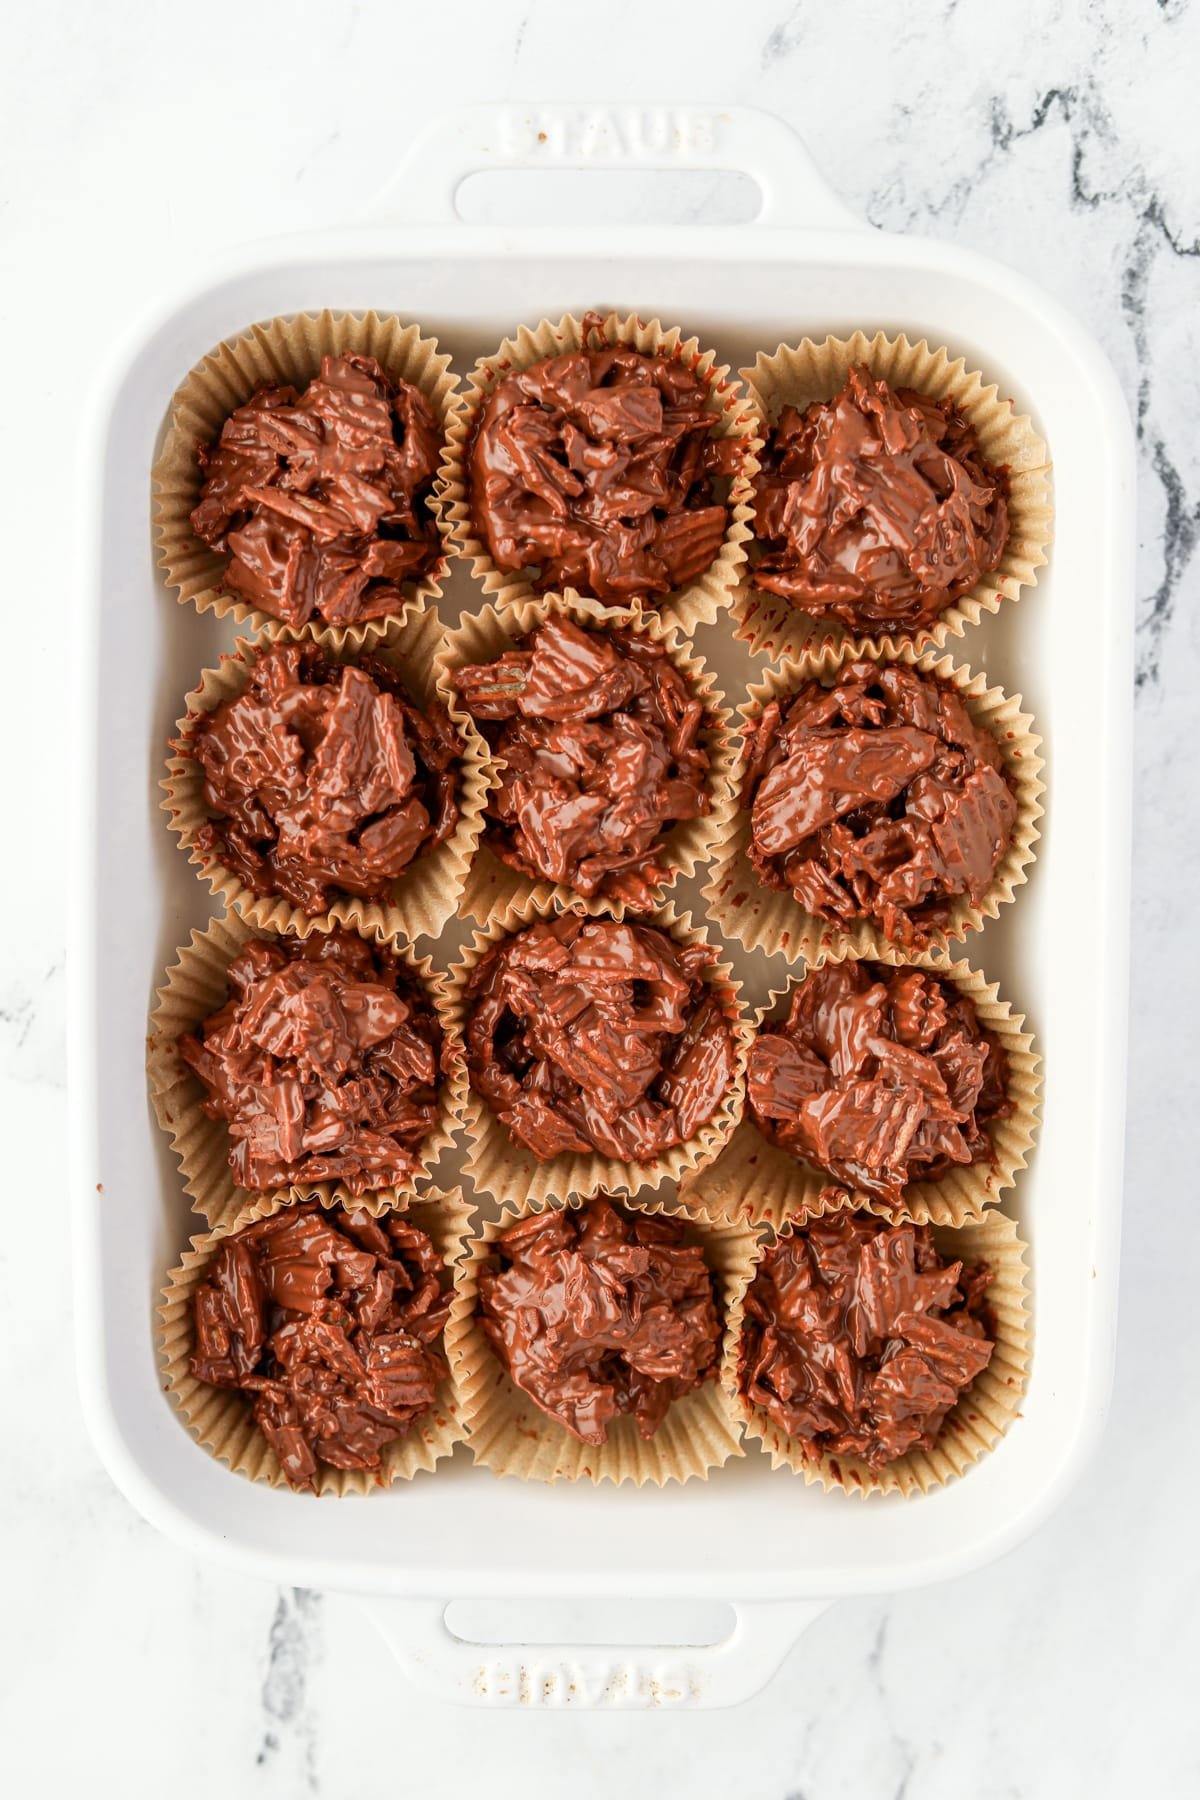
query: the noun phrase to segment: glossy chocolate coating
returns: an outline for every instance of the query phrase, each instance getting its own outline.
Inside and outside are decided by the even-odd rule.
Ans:
[[[768,886],[791,890],[808,913],[838,925],[869,918],[896,944],[922,949],[949,920],[952,900],[964,894],[978,906],[1011,839],[1017,807],[996,739],[973,722],[962,700],[949,684],[900,666],[855,662],[842,668],[829,688],[815,680],[804,683],[793,696],[768,703],[746,743],[742,804],[751,809],[750,861]]]
[[[647,1162],[691,1137],[714,1115],[735,1077],[734,1042],[729,1022],[701,976],[715,954],[704,947],[680,947],[657,928],[569,914],[534,924],[491,947],[474,970],[467,990],[467,1055],[472,1081],[515,1141],[543,1161],[565,1152],[596,1152],[631,1163]]]
[[[176,749],[195,758],[204,772],[204,799],[213,818],[197,835],[197,847],[214,855],[260,896],[280,895],[311,914],[322,913],[344,893],[387,902],[394,882],[416,856],[448,837],[456,824],[460,742],[446,709],[438,701],[418,710],[394,667],[367,653],[344,665],[333,663],[313,644],[286,644],[259,651],[247,688],[209,713],[191,716]]]
[[[715,435],[717,418],[706,406],[709,386],[679,358],[604,344],[599,314],[584,319],[584,344],[595,331],[601,347],[570,351],[500,377],[483,406],[469,445],[467,474],[472,522],[498,569],[529,574],[539,591],[569,588],[596,599],[618,602],[665,595],[704,573],[718,554],[728,525],[728,509],[715,483],[736,473],[742,453],[737,441]]]
[[[221,1009],[179,1040],[179,1055],[206,1088],[205,1113],[229,1125],[229,1164],[238,1186],[254,1191],[324,1180],[340,1182],[355,1195],[409,1181],[419,1165],[419,1148],[435,1127],[444,1048],[441,1028],[427,998],[396,955],[349,933],[333,932],[299,940],[251,939],[233,960],[228,971],[229,999]]]
[[[319,1465],[355,1470],[380,1468],[382,1451],[429,1411],[448,1368],[435,1347],[445,1327],[452,1296],[442,1260],[428,1235],[396,1213],[377,1220],[367,1213],[307,1204],[289,1207],[222,1240],[192,1298],[196,1346],[189,1365],[193,1376],[209,1385],[243,1392],[291,1487],[313,1491]]]
[[[971,1000],[930,971],[849,960],[812,970],[794,988],[787,1022],[762,1029],[751,1049],[748,1074],[748,1100],[758,1128],[779,1147],[825,1171],[843,1186],[900,1205],[908,1182],[936,1179],[950,1168],[991,1159],[987,1123],[1009,1116],[1013,1109],[1007,1095],[1007,1059],[997,1038],[979,1023]]]
[[[699,817],[710,810],[704,784],[710,760],[697,741],[705,711],[661,647],[630,629],[584,630],[565,617],[552,617],[532,631],[519,648],[489,664],[463,667],[453,674],[454,685],[505,766],[488,803],[489,843],[499,857],[526,875],[649,910],[671,871],[658,854],[663,836],[676,821]]]
[[[300,394],[293,387],[263,388],[229,416],[215,444],[196,447],[204,478],[201,500],[190,517],[201,541],[229,557],[222,584],[227,591],[287,624],[349,625],[403,610],[402,584],[426,573],[438,559],[441,544],[428,504],[440,456],[440,434],[429,403],[418,389],[403,381],[392,382],[373,358],[350,353],[323,357],[320,375]]]
[[[877,1470],[916,1447],[930,1448],[948,1413],[992,1358],[994,1326],[983,1297],[992,1275],[983,1262],[965,1271],[961,1262],[941,1259],[929,1226],[888,1225],[867,1215],[843,1213],[814,1221],[765,1249],[747,1294],[738,1355],[738,1389],[751,1404],[762,1407],[780,1429],[800,1443],[808,1459],[842,1455],[859,1457]]]
[[[683,1222],[620,1207],[602,1195],[581,1208],[550,1211],[528,1217],[499,1234],[493,1249],[493,1266],[480,1271],[478,1316],[498,1358],[515,1384],[574,1437],[597,1446],[606,1442],[609,1422],[619,1413],[634,1416],[641,1437],[651,1439],[672,1403],[716,1374],[721,1327],[712,1274],[701,1246],[685,1243]]]
[[[770,432],[755,482],[758,555],[752,576],[757,587],[780,595],[800,610],[865,633],[924,628],[1000,563],[1009,529],[1005,474],[984,461],[973,429],[948,400],[937,401],[910,389],[893,390],[857,365],[833,400],[814,401],[804,411],[785,405]]]

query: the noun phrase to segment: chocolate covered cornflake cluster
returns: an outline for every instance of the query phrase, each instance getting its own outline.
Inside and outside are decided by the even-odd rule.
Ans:
[[[441,1028],[428,998],[394,953],[347,932],[333,932],[299,940],[251,939],[228,969],[229,998],[224,1006],[179,1040],[179,1055],[205,1088],[204,1112],[228,1126],[230,1167],[238,1186],[254,1191],[326,1180],[340,1182],[354,1194],[407,1182],[419,1166],[420,1146],[436,1126],[444,1047]]]
[[[922,948],[950,921],[952,902],[960,895],[979,905],[1012,838],[1018,808],[996,739],[975,723],[952,685],[902,666],[855,662],[840,669],[830,686],[808,680],[791,696],[767,704],[746,742],[742,802],[751,812],[749,860],[767,885],[791,891],[810,914],[841,926],[868,918],[899,946]]]
[[[533,1214],[501,1232],[492,1247],[491,1264],[480,1273],[478,1313],[482,1327],[511,1380],[575,1438],[594,1445],[606,1443],[610,1421],[621,1414],[634,1417],[641,1438],[652,1439],[672,1403],[715,1375],[722,1327],[711,1272],[701,1246],[687,1243],[682,1220],[632,1211],[602,1195],[585,1206]]]
[[[196,448],[203,479],[200,501],[190,516],[195,534],[210,547],[229,556],[222,583],[230,593],[289,625],[348,626],[403,610],[403,584],[426,574],[440,556],[440,541],[429,503],[440,456],[440,434],[432,409],[418,388],[402,380],[392,381],[373,357],[348,353],[323,357],[320,374],[301,392],[290,386],[261,389],[228,417],[215,443]]]
[[[1007,1058],[997,1038],[978,1021],[973,1003],[950,983],[925,970],[846,959],[811,971],[794,987],[787,1021],[761,1029],[750,1052],[747,1087],[750,1110],[761,1131],[780,1148],[830,1174],[835,1183],[900,1206],[908,1182],[935,1180],[953,1166],[988,1161],[994,1152],[987,1126],[1011,1115]]]
[[[472,974],[467,991],[466,1050],[472,1081],[516,1143],[543,1160],[568,1152],[601,1153],[628,1162],[645,1163],[692,1136],[714,1115],[735,1077],[735,1051],[730,1023],[702,977],[714,954],[703,946],[680,946],[656,928],[570,914],[539,922],[501,941],[486,952]]]
[[[601,347],[568,351],[500,376],[485,402],[469,444],[467,473],[472,521],[497,568],[531,575],[539,591],[568,589],[606,602],[661,597],[703,574],[720,551],[730,516],[721,485],[739,470],[743,450],[736,439],[718,436],[705,379],[675,356],[604,344],[599,314],[584,318],[584,344],[594,332]]]
[[[586,897],[598,895],[648,910],[671,873],[661,856],[661,840],[675,823],[709,812],[705,783],[710,759],[698,741],[705,711],[663,648],[630,628],[585,630],[560,615],[538,626],[515,650],[487,664],[464,666],[452,675],[455,687],[503,764],[499,786],[488,800],[488,842],[500,858],[530,877],[563,884]]]
[[[895,389],[857,364],[836,396],[801,408],[785,405],[769,434],[755,481],[755,536],[760,550],[752,568],[755,586],[786,598],[795,608],[862,633],[923,628],[1000,564],[1009,531],[1006,475],[984,460],[973,428],[948,399],[938,400],[911,389]]]
[[[991,1361],[995,1328],[985,1300],[992,1273],[984,1262],[971,1267],[941,1258],[929,1226],[889,1225],[868,1215],[844,1213],[815,1221],[778,1240],[764,1252],[747,1293],[737,1368],[738,1389],[815,1461],[824,1456],[854,1456],[878,1470],[914,1448],[930,1448],[951,1409]]]
[[[304,1203],[247,1226],[220,1242],[192,1299],[195,1343],[189,1366],[197,1381],[244,1393],[292,1488],[314,1490],[320,1465],[347,1470],[379,1470],[384,1450],[430,1410],[448,1370],[438,1348],[453,1298],[441,1257],[427,1234],[398,1213],[377,1220],[366,1212]]]
[[[461,741],[440,701],[418,709],[397,670],[377,656],[362,653],[353,663],[337,664],[314,644],[285,644],[259,651],[246,689],[209,712],[192,716],[175,747],[200,765],[210,819],[197,833],[197,847],[216,856],[258,895],[278,895],[311,914],[322,913],[342,894],[387,901],[393,884],[415,858],[449,837],[457,821]]]

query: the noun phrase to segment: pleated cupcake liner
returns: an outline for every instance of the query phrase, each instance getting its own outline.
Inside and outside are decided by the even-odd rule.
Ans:
[[[990,1121],[985,1128],[994,1148],[991,1159],[973,1165],[956,1165],[936,1180],[911,1182],[904,1190],[904,1209],[935,1225],[957,1227],[979,1219],[1014,1186],[1036,1139],[1042,1063],[1023,1019],[1000,996],[998,987],[964,960],[951,962],[935,954],[902,953],[885,944],[861,959],[849,945],[822,944],[804,973],[772,992],[754,1019],[751,1043],[763,1026],[786,1019],[794,985],[816,969],[847,960],[869,960],[895,967],[924,969],[944,980],[973,1002],[978,1020],[1000,1040],[1008,1062],[1008,1097],[1015,1109],[1008,1118]],[[848,1205],[890,1221],[898,1210],[880,1197],[847,1190],[828,1173],[794,1157],[770,1142],[756,1125],[747,1100],[742,1119],[719,1157],[695,1178],[688,1179],[681,1197],[718,1217],[743,1218],[778,1229],[787,1221],[815,1218]]]
[[[208,1117],[204,1111],[205,1088],[179,1054],[179,1039],[221,1008],[228,997],[228,967],[252,937],[273,938],[279,934],[257,931],[235,914],[214,920],[177,951],[149,1020],[147,1071],[150,1094],[159,1125],[169,1137],[191,1205],[213,1228],[225,1225],[260,1194],[236,1185],[228,1160],[230,1137],[226,1121]],[[445,978],[427,959],[400,947],[395,952],[429,998],[443,1033],[443,1062],[438,1093],[438,1114],[433,1131],[419,1147],[413,1181],[428,1176],[443,1151],[453,1144],[464,1116],[468,1087],[461,1042],[449,1016]],[[318,1198],[323,1205],[340,1201],[348,1207],[403,1208],[412,1186],[387,1187],[356,1197],[341,1182],[302,1180],[276,1192],[285,1199]]]
[[[862,1498],[898,1493],[906,1497],[928,1493],[961,1476],[992,1450],[1019,1419],[1033,1351],[1033,1330],[1028,1281],[1027,1250],[1012,1219],[993,1209],[980,1219],[954,1226],[934,1225],[934,1236],[941,1256],[969,1265],[985,1260],[994,1274],[986,1296],[995,1321],[995,1345],[989,1365],[962,1394],[928,1450],[915,1448],[877,1471],[859,1457],[824,1454],[816,1461],[760,1407],[738,1392],[737,1357],[745,1316],[745,1298],[765,1248],[760,1250],[730,1302],[721,1378],[728,1399],[744,1422],[746,1440],[760,1443],[776,1469],[787,1468],[826,1490]],[[915,1204],[896,1217],[894,1222],[930,1223],[925,1209]],[[800,1227],[787,1224],[780,1236]]]
[[[584,630],[630,629],[661,647],[705,709],[705,721],[697,740],[711,762],[704,785],[711,809],[703,817],[674,823],[664,834],[654,854],[670,871],[655,896],[660,902],[679,878],[690,876],[712,857],[729,832],[733,817],[733,768],[736,750],[730,712],[706,662],[682,640],[677,627],[652,612],[601,604],[574,594],[518,599],[504,605],[487,605],[449,632],[437,660],[439,691],[461,731],[472,718],[452,685],[452,673],[461,667],[491,662],[515,649],[517,642],[551,617],[564,616]],[[571,906],[581,897],[568,885],[535,879],[506,863],[489,847],[486,820],[459,902],[459,912],[483,923],[524,895],[531,894],[541,902]],[[506,764],[502,756],[493,753],[484,741],[492,792]],[[625,917],[626,902],[618,900],[605,903],[614,918]]]
[[[177,838],[202,878],[223,903],[258,929],[306,937],[315,932],[347,927],[384,943],[438,935],[455,912],[483,827],[491,776],[487,765],[488,747],[468,715],[454,715],[463,746],[457,797],[460,814],[449,837],[431,849],[422,849],[394,881],[386,901],[342,894],[325,911],[313,915],[279,895],[257,895],[237,872],[221,861],[219,851],[199,848],[198,836],[211,817],[205,801],[203,769],[193,755],[175,750],[167,761],[162,807]],[[354,663],[365,651],[398,670],[418,707],[441,698],[435,664],[445,631],[435,607],[411,608],[403,619],[391,621],[382,637],[353,649],[336,640],[340,634],[286,629],[273,633],[270,641],[239,639],[234,653],[203,673],[196,688],[185,697],[185,716],[177,724],[177,739],[186,743],[198,719],[247,690],[259,657],[274,643],[317,643],[333,663]]]
[[[263,387],[293,386],[301,390],[319,374],[323,356],[353,353],[374,357],[392,380],[402,380],[423,392],[443,433],[458,384],[449,356],[438,352],[437,341],[391,314],[324,311],[269,318],[218,344],[189,372],[173,396],[166,439],[152,472],[153,523],[156,561],[166,583],[179,601],[220,618],[229,617],[267,635],[286,629],[285,623],[221,589],[229,557],[208,547],[193,531],[190,514],[200,502],[204,478],[196,456],[197,444],[215,442],[227,418]],[[324,630],[339,649],[361,649],[381,636],[394,614],[348,626],[329,627],[315,617],[310,628]],[[448,559],[444,549],[427,574],[403,585],[405,603],[423,604],[440,596]]]
[[[1017,812],[1012,834],[979,906],[963,894],[951,900],[948,925],[931,934],[929,949],[942,949],[984,926],[1027,880],[1035,860],[1043,795],[1041,740],[1020,698],[988,685],[985,677],[932,650],[920,654],[910,644],[897,647],[889,656],[869,644],[850,640],[838,646],[828,644],[785,660],[749,689],[749,698],[739,709],[745,742],[768,703],[789,698],[807,681],[818,680],[829,687],[840,670],[852,662],[896,663],[953,686],[974,722],[994,736],[1014,788]],[[842,926],[810,915],[790,890],[769,888],[749,859],[752,836],[750,807],[741,804],[746,774],[744,755],[736,757],[734,773],[735,801],[731,826],[702,891],[716,924],[748,949],[783,954],[789,962],[812,961],[824,944],[844,946],[867,959],[895,947],[873,919],[859,919]]]
[[[643,1440],[632,1417],[620,1414],[609,1422],[606,1443],[598,1446],[580,1442],[513,1383],[496,1356],[476,1314],[479,1273],[493,1253],[497,1236],[526,1215],[587,1204],[579,1195],[564,1200],[509,1200],[472,1240],[456,1272],[455,1298],[445,1337],[464,1430],[476,1462],[500,1476],[537,1481],[582,1481],[661,1485],[701,1478],[743,1452],[741,1411],[720,1378],[709,1380],[673,1403],[651,1440]],[[745,1291],[757,1245],[756,1235],[744,1225],[715,1221],[677,1199],[656,1199],[636,1203],[620,1202],[633,1210],[686,1221],[689,1241],[701,1243],[716,1278],[723,1320],[735,1295]]]
[[[752,478],[757,469],[758,418],[740,382],[694,337],[685,339],[680,329],[612,311],[600,327],[606,344],[622,344],[649,356],[660,352],[677,359],[705,381],[718,436],[738,438],[745,447],[742,467],[732,480],[728,501],[729,519],[721,549],[707,571],[667,596],[633,600],[634,610],[663,614],[690,636],[699,624],[711,622],[727,606],[745,560],[752,521]],[[472,517],[468,457],[481,410],[499,381],[542,360],[584,347],[583,321],[569,313],[556,322],[544,318],[533,328],[523,325],[492,354],[479,360],[457,396],[447,427],[445,456],[439,476],[438,501],[445,530],[456,551],[468,559],[485,595],[497,597],[498,605],[537,598],[534,584],[524,572],[504,572],[496,566]]]
[[[156,1339],[164,1387],[188,1430],[206,1452],[239,1476],[275,1487],[288,1487],[278,1457],[254,1419],[250,1403],[241,1392],[213,1387],[195,1378],[188,1365],[195,1346],[193,1302],[212,1257],[223,1241],[249,1224],[270,1217],[310,1196],[274,1194],[253,1198],[207,1233],[196,1237],[168,1278],[157,1314]],[[414,1422],[408,1432],[383,1449],[380,1470],[339,1470],[320,1462],[315,1479],[317,1497],[365,1494],[432,1470],[464,1437],[457,1390],[451,1374],[439,1385],[434,1406]],[[457,1188],[434,1197],[408,1197],[396,1206],[375,1195],[345,1201],[349,1209],[364,1209],[376,1217],[400,1211],[431,1238],[451,1275],[464,1251],[474,1213]],[[336,1196],[313,1192],[326,1210],[335,1203]]]
[[[1000,564],[942,612],[930,627],[877,632],[862,641],[888,655],[904,644],[939,649],[1007,601],[1015,603],[1026,589],[1035,587],[1051,541],[1053,517],[1048,449],[1027,415],[1017,413],[1011,400],[1001,398],[998,386],[941,347],[879,332],[870,337],[858,330],[848,338],[805,339],[795,346],[780,345],[771,356],[760,352],[753,366],[740,371],[759,412],[759,433],[765,438],[786,403],[802,409],[815,399],[831,399],[844,386],[850,367],[862,363],[894,389],[908,387],[938,399],[949,399],[974,428],[985,461],[1008,472],[1009,535]],[[802,612],[782,596],[757,589],[753,583],[754,556],[752,547],[731,603],[737,635],[753,650],[774,658],[797,656],[803,649],[837,645],[854,635],[841,623]]]
[[[711,1118],[690,1139],[645,1163],[626,1162],[600,1153],[566,1153],[543,1162],[513,1141],[487,1101],[470,1085],[464,1111],[467,1134],[465,1168],[477,1189],[501,1201],[540,1203],[572,1197],[587,1198],[601,1192],[618,1196],[683,1180],[709,1165],[729,1139],[742,1112],[745,1092],[745,1067],[752,1028],[740,1004],[741,987],[727,962],[715,959],[703,977],[730,1024],[734,1046],[736,1077]],[[464,1043],[469,1014],[468,985],[485,952],[537,920],[572,914],[611,919],[612,911],[598,901],[577,901],[565,909],[529,892],[509,903],[477,931],[447,975],[447,1017],[457,1040]],[[717,949],[686,913],[679,913],[668,903],[651,913],[628,917],[625,922],[662,931],[678,945]]]

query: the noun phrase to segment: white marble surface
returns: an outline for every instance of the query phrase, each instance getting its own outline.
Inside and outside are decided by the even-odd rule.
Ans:
[[[1182,936],[1200,863],[1196,829],[1200,679],[1200,163],[1194,154],[1200,8],[1186,0],[932,0],[924,6],[769,0],[587,9],[550,0],[461,0],[442,6],[212,0],[204,9],[131,0],[87,8],[46,0],[7,15],[0,129],[3,240],[5,595],[14,648],[4,711],[7,836],[15,868],[45,870],[47,890],[5,884],[0,1038],[10,1228],[0,1235],[4,1392],[0,1497],[0,1788],[57,1799],[81,1787],[139,1795],[460,1795],[681,1795],[803,1800],[1196,1793],[1200,1771],[1195,1689],[1200,1638],[1194,1498],[1199,1469],[1196,1310],[1183,1232],[1197,1201],[1186,1121],[1200,1104],[1195,1051],[1200,975]],[[1120,1353],[1111,1428],[1091,1473],[1050,1524],[1000,1565],[923,1593],[838,1604],[809,1632],[770,1689],[738,1713],[640,1717],[467,1715],[420,1701],[397,1680],[350,1600],[270,1589],[194,1563],[144,1525],[113,1488],[86,1440],[60,1324],[67,1301],[41,1290],[38,1261],[62,1206],[64,885],[41,831],[71,777],[53,719],[63,640],[75,605],[60,461],[93,352],[200,249],[337,218],[348,188],[375,189],[452,77],[462,97],[688,99],[760,103],[801,127],[833,184],[877,225],[943,237],[1017,262],[1082,316],[1109,351],[1138,415],[1140,444],[1134,992]],[[671,55],[629,66],[652,10]],[[29,733],[50,739],[29,781]]]

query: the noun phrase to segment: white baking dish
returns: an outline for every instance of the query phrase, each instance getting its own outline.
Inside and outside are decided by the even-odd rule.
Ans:
[[[75,1225],[80,1379],[92,1434],[114,1479],[143,1515],[183,1544],[270,1579],[364,1594],[412,1676],[467,1699],[616,1705],[728,1703],[759,1687],[807,1619],[833,1596],[912,1586],[970,1568],[1014,1545],[1049,1512],[1080,1473],[1104,1420],[1113,1340],[1124,1083],[1131,723],[1133,460],[1128,418],[1108,364],[1073,320],[1019,275],[954,249],[861,229],[820,182],[795,137],[765,115],[689,108],[494,108],[449,115],[419,144],[370,219],[345,230],[251,247],[200,279],[136,331],[99,405],[88,453],[88,581],[72,630],[78,648],[79,886],[71,961]],[[628,307],[693,329],[736,368],[782,340],[863,326],[905,330],[962,351],[1031,413],[1052,449],[1057,513],[1052,560],[1035,591],[950,649],[1027,699],[1046,742],[1046,821],[1031,882],[966,950],[1030,1018],[1046,1062],[1041,1139],[1011,1201],[1031,1246],[1037,1343],[1024,1416],[995,1452],[960,1481],[924,1499],[859,1502],[809,1488],[753,1452],[706,1482],[660,1490],[523,1486],[474,1470],[463,1449],[436,1474],[362,1501],[318,1502],[235,1479],[192,1442],[159,1388],[151,1303],[195,1222],[145,1098],[144,1033],[152,989],[173,948],[209,915],[209,896],[174,845],[154,804],[166,738],[184,693],[233,633],[169,600],[154,575],[148,513],[148,473],[176,381],[213,343],[260,317],[318,306],[392,309],[437,334],[464,370],[518,322],[598,304]],[[489,229],[456,221],[453,190],[475,168],[608,166],[747,170],[766,195],[762,219],[747,228]],[[453,1639],[442,1621],[445,1602],[454,1597],[732,1601],[738,1625],[724,1644],[699,1650],[485,1649]],[[701,637],[736,701],[751,665],[723,627]],[[739,955],[751,1002],[764,995],[772,965]],[[457,573],[446,612],[475,601],[468,576]]]

